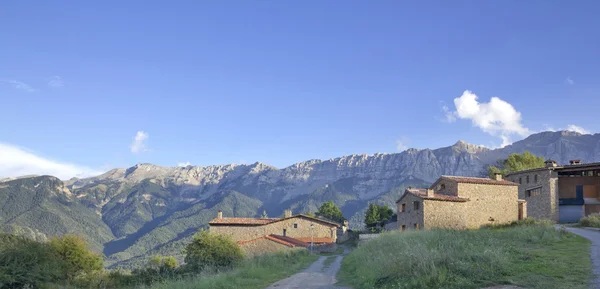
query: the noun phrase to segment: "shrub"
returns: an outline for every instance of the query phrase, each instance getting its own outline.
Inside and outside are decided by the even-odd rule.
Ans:
[[[600,213],[593,213],[579,220],[579,225],[586,227],[591,227],[600,228]]]
[[[234,266],[244,259],[244,255],[240,247],[228,236],[211,233],[206,230],[202,230],[195,235],[191,243],[187,245],[184,251],[185,255],[186,269],[193,271],[200,271],[207,267],[227,267]]]
[[[72,235],[63,235],[65,236],[52,238],[49,243],[50,246],[58,258],[62,261],[61,263],[64,276],[69,280],[73,280],[77,277],[87,274],[97,273],[103,270],[103,261],[100,255],[91,251],[88,246],[85,240],[78,236]]]
[[[57,260],[51,248],[46,244],[40,243],[24,238],[4,234],[0,234],[0,288],[19,288],[30,287],[37,288],[42,287],[45,283],[61,279],[60,261]]]

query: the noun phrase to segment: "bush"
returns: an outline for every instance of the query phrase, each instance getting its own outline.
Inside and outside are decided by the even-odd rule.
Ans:
[[[56,257],[52,249],[46,244],[36,242],[25,238],[4,234],[0,234],[0,288],[23,288],[28,287],[39,288],[49,282],[62,279],[60,267],[60,262]]]
[[[61,263],[64,276],[69,280],[74,280],[76,277],[103,271],[103,262],[102,257],[98,254],[93,252],[88,248],[88,244],[81,237],[73,235],[63,235],[65,236],[52,238],[49,243],[50,246],[58,258],[62,261]]]
[[[585,227],[591,227],[600,228],[600,213],[593,213],[579,220],[579,225]]]
[[[202,230],[195,235],[191,243],[187,245],[184,251],[185,255],[186,269],[192,271],[198,272],[207,267],[230,267],[234,266],[244,259],[244,255],[240,247],[228,236],[210,233],[208,230]]]

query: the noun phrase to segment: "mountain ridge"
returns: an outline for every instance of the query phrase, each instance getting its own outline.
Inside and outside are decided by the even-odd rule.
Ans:
[[[406,187],[428,186],[441,175],[486,176],[486,166],[513,153],[521,153],[526,150],[538,155],[565,163],[570,159],[581,159],[588,162],[600,160],[600,134],[588,135],[565,131],[537,133],[503,148],[491,149],[459,141],[450,146],[434,149],[409,149],[399,153],[354,154],[323,160],[314,159],[296,163],[284,168],[279,168],[263,163],[202,166],[167,167],[144,163],[127,168],[117,168],[95,177],[62,181],[54,179],[48,183],[59,181],[62,185],[46,185],[38,187],[27,178],[0,183],[0,199],[18,192],[44,192],[40,195],[49,209],[35,207],[30,214],[45,214],[59,219],[58,225],[48,228],[29,222],[27,218],[13,223],[16,213],[0,212],[0,229],[7,231],[21,231],[32,236],[72,233],[68,226],[72,219],[86,220],[90,230],[83,228],[85,237],[93,239],[94,248],[101,248],[107,256],[107,264],[114,267],[121,266],[127,267],[153,254],[176,254],[194,232],[203,227],[221,210],[228,216],[255,217],[266,211],[270,217],[278,216],[290,207],[297,213],[315,211],[322,202],[332,200],[338,205],[354,227],[361,226],[364,211],[370,201],[391,206]],[[65,194],[64,201],[74,209],[70,216],[61,216],[55,212],[65,206],[56,194]],[[21,206],[28,206],[29,199],[23,199]]]

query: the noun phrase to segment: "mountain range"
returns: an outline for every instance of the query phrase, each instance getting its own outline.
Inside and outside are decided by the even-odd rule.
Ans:
[[[370,201],[395,207],[394,202],[407,186],[428,186],[441,175],[484,176],[488,165],[493,164],[513,153],[521,153],[525,151],[566,164],[571,159],[580,159],[585,162],[600,161],[600,134],[586,135],[568,131],[537,133],[503,148],[491,149],[459,141],[454,145],[437,149],[409,149],[400,153],[365,155],[351,155],[325,160],[307,160],[282,169],[259,162],[247,165],[236,164],[208,166],[165,167],[148,164],[138,164],[132,167],[114,169],[95,177],[62,181],[52,176],[31,176],[0,180],[0,230],[44,241],[49,237],[69,233],[79,234],[86,238],[93,249],[105,253],[105,263],[111,268],[137,266],[154,254],[181,256],[181,250],[195,232],[202,228],[222,210],[225,216],[250,217],[260,216],[265,210],[270,217],[280,216],[285,209],[291,208],[295,213],[314,212],[322,202],[332,200],[339,206],[354,228],[361,226],[364,212]]]

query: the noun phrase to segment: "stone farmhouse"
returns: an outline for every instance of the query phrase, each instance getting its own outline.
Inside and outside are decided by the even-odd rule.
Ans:
[[[484,225],[506,223],[525,218],[527,214],[525,202],[518,199],[518,184],[505,180],[498,174],[495,179],[452,176],[441,176],[429,189],[407,189],[397,202],[397,225],[399,230],[413,230],[437,228],[462,229],[478,228]]]
[[[519,184],[519,197],[527,201],[527,210],[530,217],[537,219],[547,219],[563,223],[576,222],[581,218],[590,214],[600,212],[600,163],[583,163],[579,160],[571,160],[569,165],[558,166],[555,160],[547,160],[544,168],[526,170],[508,174],[506,178]]]
[[[316,245],[331,244],[335,243],[337,239],[337,232],[340,224],[330,221],[301,214],[293,215],[291,210],[286,210],[283,218],[246,218],[224,217],[220,210],[217,217],[209,222],[210,230],[212,232],[229,236],[249,255],[257,255],[269,252],[309,247],[311,243]]]

